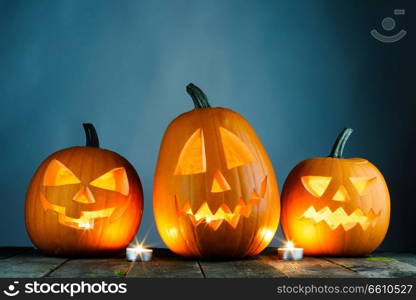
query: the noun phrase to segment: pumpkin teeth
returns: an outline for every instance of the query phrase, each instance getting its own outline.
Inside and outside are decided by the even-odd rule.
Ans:
[[[376,225],[378,217],[381,213],[375,214],[373,210],[370,210],[368,214],[364,214],[362,210],[358,208],[353,212],[349,214],[341,207],[333,211],[327,206],[317,211],[314,206],[310,206],[304,213],[301,217],[301,219],[306,219],[316,224],[320,222],[324,222],[334,231],[339,225],[343,226],[344,230],[347,231],[353,228],[358,224],[365,230],[370,226],[374,227]]]
[[[190,203],[188,201],[179,212],[180,215],[187,215],[191,221],[194,226],[197,226],[204,223],[208,226],[215,231],[219,228],[221,224],[225,221],[231,226],[235,229],[238,225],[241,216],[248,218],[251,214],[253,206],[259,203],[260,199],[250,199],[247,204],[240,198],[233,212],[226,204],[222,204],[214,214],[209,207],[207,202],[204,202],[200,207],[195,213],[192,211]]]
[[[50,203],[42,194],[41,196],[41,200],[44,210],[50,210],[56,212],[58,215],[58,222],[63,225],[68,226],[75,229],[82,229],[86,230],[94,228],[94,220],[100,218],[105,218],[111,216],[115,208],[114,207],[110,208],[103,209],[95,211],[81,211],[81,215],[80,218],[73,218],[66,215],[66,209],[65,207]]]
[[[230,207],[224,203],[214,212],[210,208],[207,202],[203,202],[199,209],[194,212],[189,201],[184,204],[182,208],[179,207],[178,199],[175,195],[175,204],[179,215],[184,216],[188,216],[193,225],[197,226],[203,223],[215,231],[219,228],[225,220],[229,225],[235,229],[238,225],[241,216],[249,218],[253,210],[253,206],[258,205],[261,199],[265,197],[267,186],[267,176],[265,176],[261,182],[258,189],[254,188],[249,200],[246,203],[241,197],[237,202],[234,208],[234,212]]]

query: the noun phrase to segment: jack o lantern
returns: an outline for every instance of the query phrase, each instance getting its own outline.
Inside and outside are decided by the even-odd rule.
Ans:
[[[280,206],[277,183],[272,165],[263,146],[250,125],[240,114],[225,108],[211,108],[204,93],[193,84],[189,84],[186,89],[194,101],[195,109],[181,115],[170,124],[162,140],[154,181],[154,213],[158,230],[165,244],[173,251],[183,256],[213,258],[232,258],[255,255],[265,248],[273,238],[278,225],[280,210]]]
[[[25,218],[27,231],[33,243],[43,252],[54,255],[77,255],[86,256],[110,254],[126,247],[133,238],[139,226],[142,214],[143,200],[141,183],[137,173],[127,160],[116,153],[99,148],[98,136],[92,124],[84,124],[87,142],[85,147],[72,147],[54,153],[42,162],[31,181],[26,195]]]
[[[345,128],[338,137],[329,156],[324,158],[314,158],[303,161],[292,170],[285,183],[282,194],[282,228],[287,239],[293,241],[299,247],[303,247],[306,254],[311,255],[354,256],[368,254],[375,250],[383,240],[388,229],[390,213],[390,199],[387,185],[381,173],[375,166],[365,159],[359,158],[342,159],[343,150],[346,142],[353,130],[349,128]]]

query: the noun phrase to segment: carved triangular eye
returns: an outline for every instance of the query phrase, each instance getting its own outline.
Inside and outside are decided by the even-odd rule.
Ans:
[[[92,181],[89,185],[103,189],[114,191],[118,192],[124,195],[129,195],[129,184],[127,174],[123,167],[118,167],[120,168],[115,168],[109,171]]]
[[[320,197],[323,195],[331,181],[331,177],[319,176],[302,176],[301,180],[306,190],[310,193],[316,197]]]
[[[362,196],[366,194],[369,187],[376,181],[376,177],[350,177],[350,180],[351,182],[354,186],[359,194],[360,195]]]
[[[74,174],[70,169],[54,158],[49,164],[45,172],[43,183],[46,186],[60,186],[64,185],[77,184],[81,182]]]
[[[251,162],[255,160],[254,156],[252,154],[245,144],[241,140],[239,137],[232,133],[228,130],[220,126],[220,132],[224,150],[227,167],[229,169],[243,165]]]
[[[180,154],[176,168],[174,174],[177,175],[186,175],[202,173],[206,172],[206,161],[205,148],[204,137],[202,129],[197,129],[190,137],[185,144]]]

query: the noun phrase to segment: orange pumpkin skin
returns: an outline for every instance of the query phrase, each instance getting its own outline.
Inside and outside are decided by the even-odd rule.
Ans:
[[[346,128],[334,146],[340,148],[337,155],[328,157],[307,159],[296,166],[289,175],[284,185],[282,193],[282,229],[287,239],[293,241],[297,247],[302,247],[307,255],[357,256],[368,254],[375,250],[382,242],[388,229],[390,214],[390,200],[388,188],[383,176],[375,166],[365,159],[359,158],[342,159],[342,149],[352,130]]]
[[[26,195],[25,214],[26,229],[34,245],[44,253],[52,255],[85,256],[100,256],[112,254],[126,247],[134,237],[141,220],[143,204],[143,198],[140,180],[136,172],[129,162],[117,153],[91,146],[68,148],[54,153],[41,163],[31,181]]]
[[[171,122],[162,140],[154,181],[153,205],[155,218],[159,233],[165,243],[171,250],[180,255],[190,257],[217,258],[234,258],[255,255],[262,251],[272,239],[278,227],[280,206],[277,183],[272,165],[263,146],[250,125],[240,114],[225,108],[210,108],[205,96],[195,85],[190,84],[188,88],[197,108],[181,115]]]

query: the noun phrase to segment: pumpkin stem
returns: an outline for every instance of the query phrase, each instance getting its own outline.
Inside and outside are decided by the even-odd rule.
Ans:
[[[343,151],[346,143],[353,131],[353,129],[351,128],[344,128],[343,130],[338,136],[329,155],[329,157],[338,158],[342,158],[343,156]]]
[[[194,103],[196,109],[197,108],[207,108],[211,107],[208,101],[208,99],[204,92],[202,90],[192,83],[191,83],[187,85],[186,90],[187,92],[191,97]]]
[[[86,146],[99,148],[99,139],[95,128],[93,124],[91,123],[83,123],[84,131],[85,129],[86,141]]]

